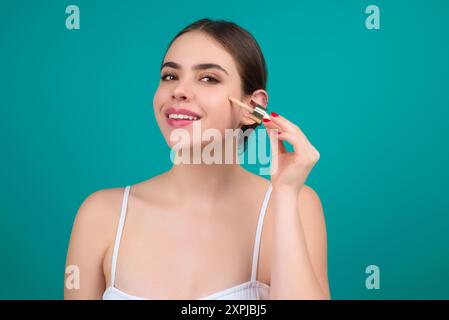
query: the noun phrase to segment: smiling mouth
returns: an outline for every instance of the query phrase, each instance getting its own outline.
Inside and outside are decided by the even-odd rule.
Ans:
[[[201,119],[201,117],[197,116],[192,116],[184,114],[178,114],[172,113],[167,115],[167,118],[173,120],[180,120],[195,121]]]
[[[195,121],[199,121],[202,117],[195,115],[189,115],[177,113],[170,113],[166,114],[166,120],[169,126],[173,128],[177,128],[184,127],[192,125]]]

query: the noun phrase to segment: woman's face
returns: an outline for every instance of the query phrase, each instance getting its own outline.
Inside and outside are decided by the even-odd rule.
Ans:
[[[162,133],[171,148],[177,141],[170,141],[170,134],[174,129],[179,128],[186,130],[192,138],[193,132],[193,125],[201,124],[201,133],[210,128],[218,129],[224,138],[224,130],[228,128],[238,128],[242,126],[241,118],[245,111],[237,107],[233,107],[228,99],[229,95],[242,100],[241,80],[236,65],[232,56],[222,48],[220,44],[202,32],[194,31],[182,35],[173,42],[166,54],[161,71],[161,79],[153,100],[155,116]],[[189,114],[198,118],[186,118]]]

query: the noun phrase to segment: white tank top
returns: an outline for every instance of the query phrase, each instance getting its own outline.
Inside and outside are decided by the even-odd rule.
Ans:
[[[220,291],[198,299],[200,300],[268,300],[270,287],[268,285],[257,280],[257,270],[262,227],[268,203],[272,189],[271,182],[265,195],[259,215],[253,251],[251,279],[248,281]],[[122,203],[120,218],[117,230],[112,258],[111,279],[110,287],[107,287],[103,295],[103,300],[145,300],[145,298],[126,293],[115,287],[115,277],[117,258],[122,233],[125,220],[130,186],[127,186],[124,191],[124,195]]]

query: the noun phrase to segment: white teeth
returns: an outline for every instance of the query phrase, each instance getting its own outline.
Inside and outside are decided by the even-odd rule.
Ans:
[[[168,118],[169,117],[171,119],[185,119],[193,121],[197,120],[197,117],[185,115],[183,114],[169,114]]]

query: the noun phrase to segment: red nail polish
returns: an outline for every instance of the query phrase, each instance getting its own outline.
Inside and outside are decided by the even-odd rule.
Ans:
[[[271,121],[271,120],[267,118],[263,118],[263,122],[265,122],[266,123]]]
[[[277,114],[278,113],[273,112],[271,112],[271,116],[276,117],[280,116]]]

